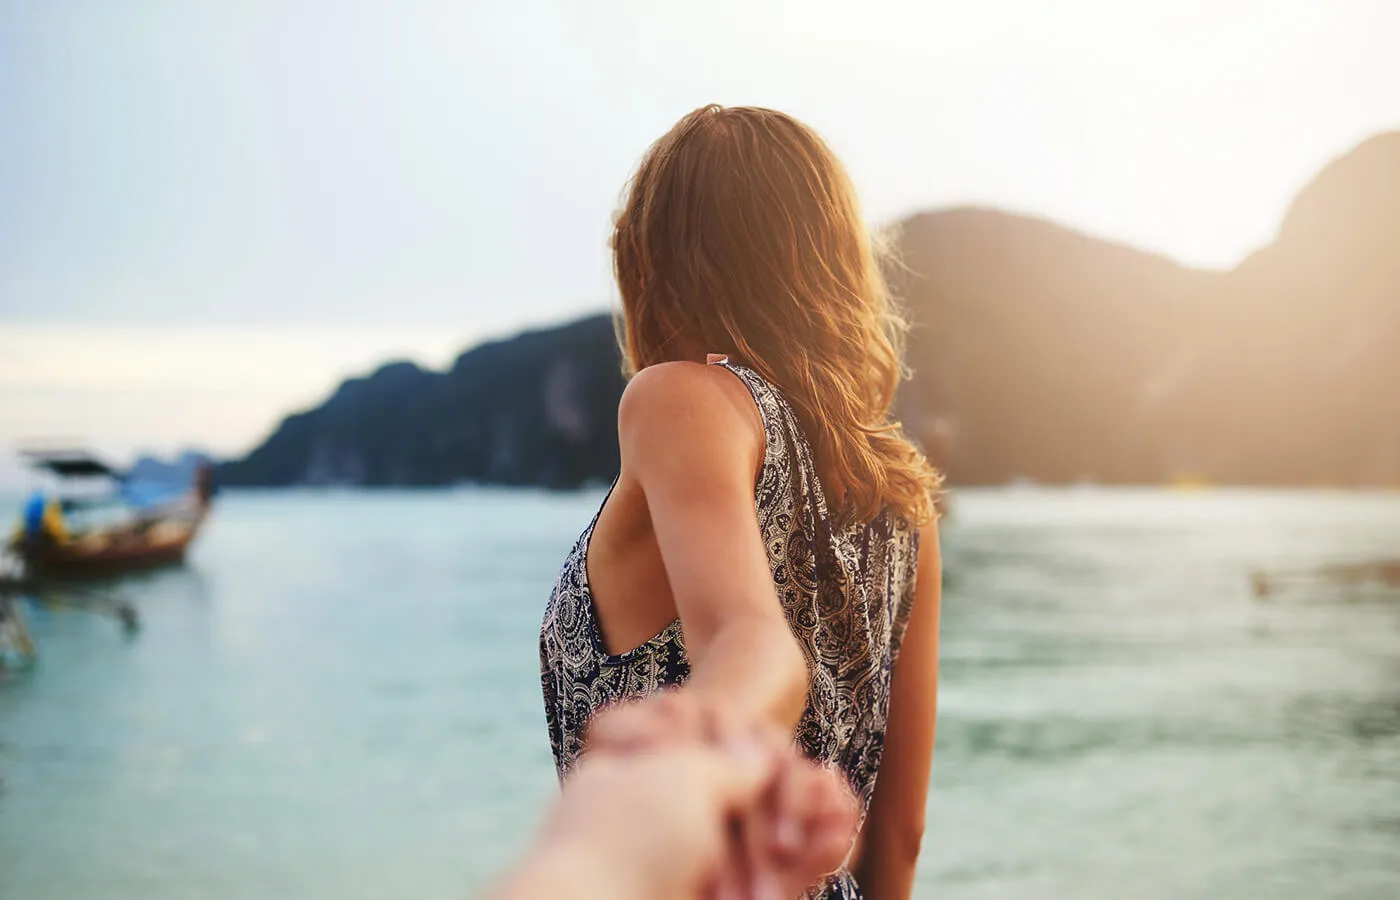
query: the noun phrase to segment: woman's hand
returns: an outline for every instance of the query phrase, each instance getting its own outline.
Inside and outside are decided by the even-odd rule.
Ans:
[[[590,723],[585,738],[585,752],[599,751],[626,754],[677,744],[719,744],[724,736],[740,730],[739,716],[723,704],[710,702],[685,689],[671,688],[641,699],[617,703],[599,710]]]
[[[633,777],[658,757],[671,753],[691,753],[698,747],[735,758],[757,750],[769,760],[770,771],[741,814],[733,816],[724,839],[722,861],[715,869],[715,881],[706,895],[737,898],[795,896],[824,874],[837,870],[848,852],[856,819],[855,802],[841,776],[808,762],[776,728],[762,724],[743,726],[732,714],[682,688],[600,711],[589,731],[587,760],[636,762]],[[690,801],[662,783],[663,790],[675,793],[664,802],[681,805]],[[643,827],[656,828],[655,815],[646,818]]]

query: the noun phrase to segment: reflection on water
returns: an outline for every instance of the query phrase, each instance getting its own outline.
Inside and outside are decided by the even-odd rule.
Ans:
[[[272,891],[304,898],[461,897],[482,885],[524,837],[554,785],[536,682],[536,626],[556,568],[599,496],[470,491],[432,494],[229,494],[185,570],[126,580],[113,589],[140,609],[142,630],[127,640],[117,623],[64,596],[30,611],[43,659],[33,673],[0,684],[0,898],[248,897]],[[942,712],[919,897],[1400,897],[1400,592],[1373,585],[1295,584],[1262,600],[1252,595],[1249,573],[1400,556],[1400,495],[964,492],[943,536],[947,563]]]

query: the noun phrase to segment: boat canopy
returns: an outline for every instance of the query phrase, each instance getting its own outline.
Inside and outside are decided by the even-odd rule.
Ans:
[[[61,478],[82,478],[103,477],[117,479],[122,478],[122,474],[87,451],[76,450],[66,451],[27,451],[22,454],[29,467],[47,471]]]

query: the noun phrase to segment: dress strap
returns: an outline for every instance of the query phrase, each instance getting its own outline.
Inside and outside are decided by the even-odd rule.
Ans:
[[[814,454],[794,411],[780,390],[752,369],[730,363],[726,355],[710,353],[707,357],[707,363],[721,365],[732,372],[744,382],[752,395],[764,422],[765,436],[765,469],[769,460],[776,459],[775,451],[784,458],[783,465],[791,465],[803,484],[801,490],[811,495],[817,517],[823,522],[828,522],[830,513],[814,460]],[[775,440],[782,445],[782,449],[775,447]]]

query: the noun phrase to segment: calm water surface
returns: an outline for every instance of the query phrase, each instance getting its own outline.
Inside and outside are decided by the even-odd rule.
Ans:
[[[36,670],[0,681],[0,896],[3,900],[297,897],[301,899],[463,898],[480,889],[521,844],[554,786],[537,685],[536,627],[558,564],[601,496],[472,492],[226,494],[186,569],[123,582],[118,589],[142,611],[143,630],[128,639],[111,619],[68,606],[78,598],[60,591],[28,609],[43,658]],[[1400,898],[1400,592],[1303,584],[1264,603],[1249,594],[1248,571],[1400,554],[1400,495],[1017,491],[963,493],[944,533],[947,576],[942,711],[919,896],[971,898]]]

